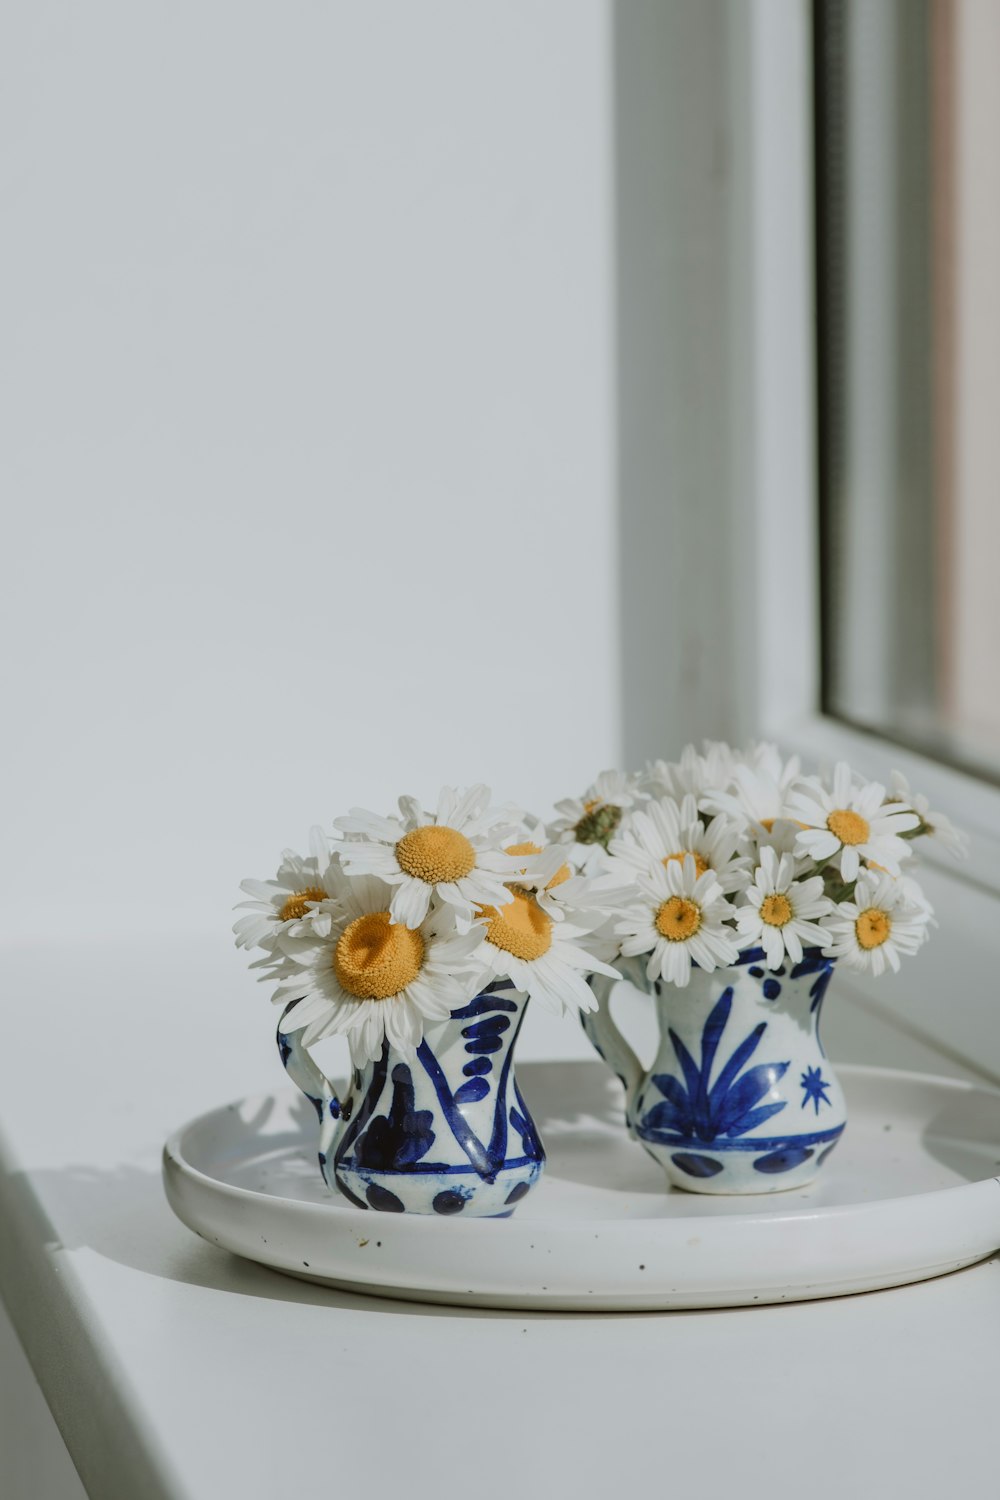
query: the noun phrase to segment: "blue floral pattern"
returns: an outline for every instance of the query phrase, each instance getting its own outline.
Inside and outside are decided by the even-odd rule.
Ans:
[[[582,1019],[587,1036],[625,1086],[625,1120],[630,1133],[665,1170],[672,1186],[708,1193],[758,1193],[807,1186],[840,1139],[846,1119],[846,1102],[834,1072],[827,1061],[819,1034],[820,1012],[836,963],[815,947],[769,971],[761,948],[746,949],[732,966],[709,971],[694,966],[687,988],[649,979],[641,958],[620,958],[615,965],[623,978],[655,997],[659,1031],[658,1053],[648,1070],[619,1031],[609,1007],[613,988],[601,975],[591,978],[598,1006]]]
[[[727,987],[707,1018],[702,1031],[700,1063],[695,1060],[672,1027],[669,1033],[684,1079],[667,1073],[653,1074],[651,1081],[663,1098],[642,1117],[638,1129],[640,1136],[665,1145],[699,1141],[710,1145],[720,1137],[733,1139],[754,1130],[785,1108],[785,1102],[761,1103],[788,1069],[789,1062],[759,1064],[743,1071],[767,1031],[767,1022],[759,1022],[730,1055],[712,1084],[711,1075],[732,1007],[733,988]]]
[[[818,1116],[821,1103],[830,1107],[831,1103],[829,1095],[830,1083],[823,1078],[821,1067],[810,1067],[802,1073],[800,1082],[804,1095],[801,1106],[804,1110],[811,1101],[814,1105],[816,1115]]]
[[[320,1121],[320,1165],[325,1179],[357,1207],[386,1212],[413,1212],[455,1216],[507,1216],[541,1174],[545,1154],[512,1072],[514,1048],[527,1001],[508,981],[498,981],[441,1022],[428,1027],[415,1056],[404,1058],[385,1042],[379,1057],[355,1072],[340,1099],[301,1045],[301,1033],[278,1028],[278,1051],[290,1077],[312,1101]]]

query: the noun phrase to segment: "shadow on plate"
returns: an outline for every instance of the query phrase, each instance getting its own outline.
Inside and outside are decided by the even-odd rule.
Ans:
[[[250,1261],[201,1240],[175,1217],[166,1202],[159,1168],[125,1163],[111,1170],[76,1164],[33,1171],[3,1170],[4,1215],[13,1253],[11,1265],[37,1257],[40,1245],[51,1255],[86,1248],[106,1259],[146,1275],[226,1293],[321,1308],[418,1317],[496,1319],[528,1321],[585,1316],[638,1316],[634,1314],[586,1314],[495,1310],[415,1303],[314,1285]],[[613,1084],[598,1066],[585,1062],[561,1065],[524,1063],[517,1072],[541,1132],[548,1126],[584,1119],[621,1120]],[[305,1098],[297,1098],[292,1105],[295,1126],[311,1155],[315,1116]],[[58,1295],[58,1280],[48,1282],[47,1294]],[[266,1112],[252,1123],[259,1130],[266,1121]],[[10,1284],[8,1294],[18,1296],[18,1286]]]

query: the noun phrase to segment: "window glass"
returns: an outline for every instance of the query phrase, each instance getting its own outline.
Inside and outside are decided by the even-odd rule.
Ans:
[[[815,8],[820,480],[822,511],[823,685],[825,712],[1000,781],[1000,4],[982,0],[817,0]]]

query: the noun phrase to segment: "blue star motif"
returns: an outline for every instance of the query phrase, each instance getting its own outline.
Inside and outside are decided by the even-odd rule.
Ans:
[[[813,1102],[816,1115],[818,1115],[821,1102],[830,1105],[831,1101],[827,1094],[829,1083],[823,1079],[820,1067],[813,1068],[808,1067],[801,1077],[801,1086],[805,1092],[801,1107],[806,1108],[809,1102]]]

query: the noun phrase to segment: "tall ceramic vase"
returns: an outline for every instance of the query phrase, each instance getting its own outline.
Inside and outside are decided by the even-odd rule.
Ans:
[[[541,1176],[545,1154],[514,1077],[514,1050],[528,999],[506,981],[498,981],[451,1013],[449,1020],[428,1025],[416,1055],[404,1056],[384,1041],[380,1057],[355,1070],[340,1096],[301,1043],[301,1032],[284,1029],[297,1000],[286,1008],[276,1035],[280,1054],[289,1076],[314,1104],[319,1122],[319,1164],[327,1184],[360,1209],[467,1217],[508,1217]]]
[[[818,1018],[835,963],[815,950],[771,973],[763,968],[761,952],[745,952],[738,965],[708,973],[695,967],[687,988],[646,980],[644,958],[618,960],[622,976],[654,997],[660,1034],[656,1059],[647,1071],[613,1021],[608,1003],[616,982],[599,975],[591,978],[599,1009],[583,1018],[588,1037],[625,1084],[628,1127],[677,1188],[712,1194],[759,1193],[801,1187],[813,1179],[836,1146],[846,1125],[844,1096],[820,1040]]]

